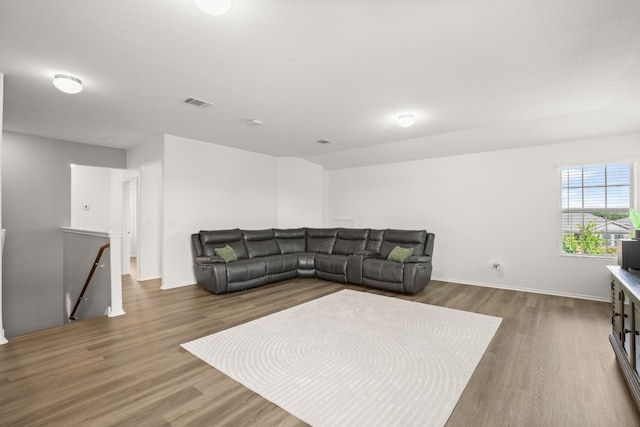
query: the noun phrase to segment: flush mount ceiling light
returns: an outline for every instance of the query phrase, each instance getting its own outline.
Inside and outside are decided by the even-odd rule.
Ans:
[[[399,126],[404,127],[409,127],[411,126],[415,123],[415,119],[414,115],[408,114],[399,115],[397,121]]]
[[[204,12],[208,14],[216,16],[225,14],[229,10],[231,6],[231,0],[194,0],[195,4]]]
[[[65,93],[71,94],[75,94],[81,92],[83,88],[81,80],[75,77],[69,75],[61,74],[56,74],[53,79],[53,83],[56,87],[56,88]]]

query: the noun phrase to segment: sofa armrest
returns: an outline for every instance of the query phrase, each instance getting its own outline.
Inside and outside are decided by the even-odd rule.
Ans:
[[[195,263],[201,265],[215,263],[224,263],[224,261],[221,257],[217,256],[199,256],[195,257]]]
[[[380,255],[379,254],[377,251],[371,250],[362,250],[354,253],[353,255],[358,256],[360,256],[364,258],[376,258]]]
[[[413,255],[408,257],[405,261],[405,263],[426,263],[431,262],[431,258],[430,256],[422,255]]]

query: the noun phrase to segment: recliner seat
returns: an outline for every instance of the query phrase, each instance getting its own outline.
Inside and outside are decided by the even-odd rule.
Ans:
[[[376,257],[364,258],[362,268],[362,284],[366,286],[388,290],[392,290],[400,292],[415,293],[424,287],[422,283],[430,280],[432,268],[431,257],[423,254],[427,253],[432,254],[434,238],[427,239],[428,232],[423,230],[419,231],[399,230],[386,230]],[[413,254],[403,263],[397,263],[389,264],[386,258],[396,246],[413,249]]]

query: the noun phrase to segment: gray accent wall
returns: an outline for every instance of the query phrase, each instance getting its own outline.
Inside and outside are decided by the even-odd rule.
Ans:
[[[126,150],[58,140],[10,132],[3,132],[1,165],[2,177],[2,213],[3,227],[7,229],[3,265],[3,309],[5,335],[9,337],[64,324],[63,280],[63,238],[61,228],[70,226],[71,210],[71,164],[119,168],[126,168]]]

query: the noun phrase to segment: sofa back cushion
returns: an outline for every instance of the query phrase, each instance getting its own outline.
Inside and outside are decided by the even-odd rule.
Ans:
[[[237,229],[221,230],[201,231],[199,232],[203,253],[206,256],[215,256],[214,248],[222,248],[227,245],[233,249],[238,259],[248,258],[248,254],[243,239],[242,232],[236,228]]]
[[[369,233],[369,229],[352,229],[340,228],[337,232],[337,238],[332,252],[333,254],[348,255],[354,254],[355,252],[364,250],[366,247],[367,240]]]
[[[271,255],[275,255],[280,254],[280,250],[275,240],[273,229],[266,229],[264,230],[244,230],[242,231],[249,258],[261,257]]]
[[[321,229],[317,229],[307,228],[307,252],[331,254],[334,246],[337,234],[337,228],[327,229],[329,228]]]
[[[276,242],[282,254],[297,253],[302,253],[306,252],[306,228],[300,228],[296,229],[273,229]]]
[[[365,249],[377,252],[379,252],[383,239],[384,234],[384,230],[371,229],[369,233],[367,244]]]
[[[379,252],[381,258],[387,258],[393,249],[397,246],[404,248],[414,248],[413,255],[422,255],[424,252],[427,232],[424,230],[396,230],[388,229],[385,230],[383,240]]]

